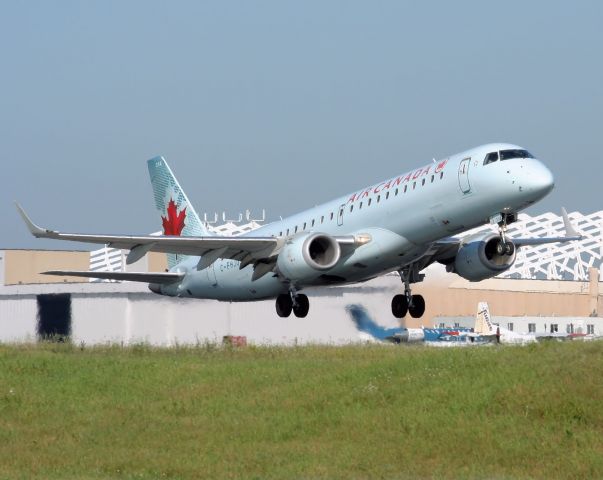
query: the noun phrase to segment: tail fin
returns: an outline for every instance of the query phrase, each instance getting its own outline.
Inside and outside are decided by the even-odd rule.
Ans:
[[[479,302],[477,312],[474,331],[477,333],[485,335],[491,335],[497,333],[491,320],[489,309],[487,302]]]
[[[147,161],[154,196],[156,208],[161,216],[163,227],[164,235],[189,236],[207,236],[211,235],[207,228],[200,220],[196,212],[176,179],[167,163],[163,157],[156,157]],[[167,254],[169,268],[184,260],[187,256],[174,254]]]

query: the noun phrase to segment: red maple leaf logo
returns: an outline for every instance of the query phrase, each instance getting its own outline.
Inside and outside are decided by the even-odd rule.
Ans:
[[[447,163],[448,159],[445,159],[438,164],[435,169],[435,173],[439,173],[445,166]]]
[[[162,220],[164,232],[164,235],[171,235],[180,236],[182,231],[185,226],[186,211],[186,207],[179,213],[176,205],[174,201],[170,198],[167,209],[167,218],[162,216]]]

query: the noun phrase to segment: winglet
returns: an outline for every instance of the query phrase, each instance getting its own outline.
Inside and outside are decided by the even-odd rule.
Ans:
[[[32,235],[39,238],[42,237],[47,237],[51,231],[42,228],[33,223],[22,207],[16,202],[15,203],[16,207],[19,213],[26,225]]]
[[[561,212],[564,224],[566,235],[568,237],[573,237],[582,238],[582,235],[581,235],[575,230],[570,221],[566,210],[564,207],[562,207]]]

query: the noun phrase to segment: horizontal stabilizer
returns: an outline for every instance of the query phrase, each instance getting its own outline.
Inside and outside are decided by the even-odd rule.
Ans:
[[[157,272],[153,273],[139,272],[118,272],[96,271],[48,271],[42,273],[46,275],[69,276],[115,280],[162,284],[167,284],[179,281],[183,278],[184,274],[171,272]]]

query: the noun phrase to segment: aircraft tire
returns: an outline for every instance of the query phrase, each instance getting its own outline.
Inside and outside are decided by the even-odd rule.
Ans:
[[[505,255],[510,256],[511,256],[514,254],[515,250],[515,245],[511,242],[506,242],[505,245]]]
[[[499,255],[504,255],[506,251],[506,244],[501,240],[500,239],[496,245],[496,253]]]
[[[425,311],[425,301],[422,295],[412,295],[412,305],[410,305],[408,309],[410,314],[412,318],[418,318],[422,317]]]
[[[408,303],[405,295],[399,294],[394,296],[391,303],[391,307],[392,313],[395,318],[403,318],[407,314],[408,308]]]
[[[309,301],[308,297],[304,294],[300,294],[296,296],[296,304],[293,308],[293,311],[296,317],[302,318],[306,317],[309,311]]]
[[[282,318],[289,317],[292,311],[293,306],[292,301],[290,295],[286,294],[281,294],[277,296],[275,304],[277,315]]]

